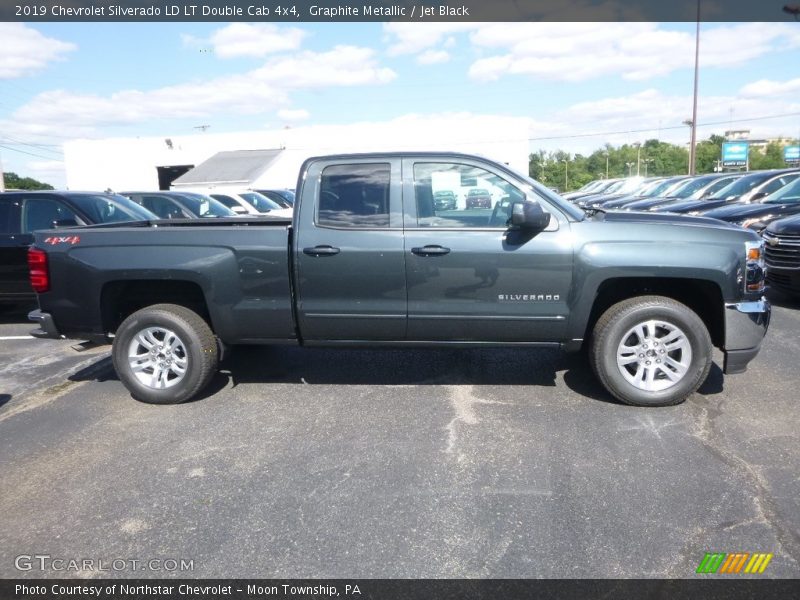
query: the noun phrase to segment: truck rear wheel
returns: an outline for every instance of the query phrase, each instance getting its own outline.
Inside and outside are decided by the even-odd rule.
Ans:
[[[183,306],[168,304],[157,304],[140,310],[130,315],[117,330],[112,349],[112,359],[117,375],[134,398],[144,402],[158,404],[173,404],[183,402],[191,398],[207,386],[217,369],[218,359],[218,349],[215,338],[209,326],[198,314]]]
[[[620,302],[610,307],[596,323],[591,341],[590,358],[593,370],[604,386],[614,397],[625,403],[638,406],[667,406],[681,403],[705,381],[712,363],[712,343],[706,326],[697,314],[685,305],[670,298],[658,296],[641,296]]]

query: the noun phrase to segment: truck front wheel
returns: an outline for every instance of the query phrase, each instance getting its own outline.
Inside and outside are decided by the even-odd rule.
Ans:
[[[593,370],[604,386],[614,397],[625,403],[638,406],[666,406],[681,403],[705,381],[712,363],[712,343],[706,326],[697,314],[685,305],[670,298],[658,296],[641,296],[622,301],[610,307],[595,324],[591,343],[590,356]]]
[[[218,359],[218,350],[215,338],[208,324],[196,313],[182,306],[169,304],[157,304],[140,310],[127,317],[117,330],[112,349],[112,359],[117,375],[134,398],[144,402],[158,404],[172,404],[186,401],[203,389],[210,381],[217,369]]]

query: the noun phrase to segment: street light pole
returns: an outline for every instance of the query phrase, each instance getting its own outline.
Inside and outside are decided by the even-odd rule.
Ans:
[[[640,175],[640,157],[641,143],[637,142],[635,145],[637,149],[637,163],[636,161],[637,169],[637,177],[641,176]]]
[[[606,161],[606,171],[605,178],[608,179],[609,177],[609,152],[607,152],[605,153]]]
[[[696,40],[695,51],[694,85],[693,96],[693,109],[691,123],[691,135],[689,165],[689,175],[695,175],[696,151],[696,138],[697,116],[699,69],[699,53],[700,31],[700,21],[701,11],[700,13],[701,0],[697,0]]]

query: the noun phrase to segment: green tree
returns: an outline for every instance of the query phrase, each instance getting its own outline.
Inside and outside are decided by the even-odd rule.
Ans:
[[[750,147],[750,157],[749,161],[751,170],[755,170],[781,168],[786,166],[783,155],[783,145],[773,142],[768,144],[764,150]]]
[[[52,185],[38,181],[29,177],[19,177],[15,172],[4,173],[4,184],[6,189],[39,190],[50,190],[54,189]]]

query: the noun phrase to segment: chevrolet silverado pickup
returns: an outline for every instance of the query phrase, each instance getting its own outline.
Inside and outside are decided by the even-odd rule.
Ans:
[[[574,351],[585,349],[598,380],[616,399],[638,406],[660,406],[680,403],[701,385],[710,371],[713,346],[724,351],[724,373],[741,373],[757,354],[769,323],[770,307],[764,298],[763,242],[754,232],[702,217],[579,209],[535,181],[505,166],[480,157],[449,153],[393,153],[316,157],[305,161],[298,178],[296,203],[292,219],[216,219],[212,221],[146,221],[37,233],[29,255],[30,278],[40,305],[29,317],[40,324],[34,336],[112,341],[112,358],[117,374],[134,398],[151,403],[177,403],[193,397],[209,383],[228,345],[297,344],[309,346],[424,346],[431,347],[542,346]],[[437,210],[436,193],[446,189],[466,198],[472,189],[486,190],[497,200],[493,206]]]

